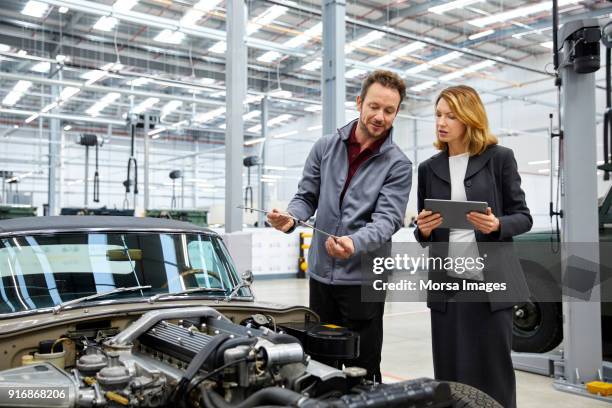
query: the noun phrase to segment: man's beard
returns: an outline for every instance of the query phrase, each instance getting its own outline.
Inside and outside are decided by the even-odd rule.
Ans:
[[[365,123],[361,117],[359,119],[359,125],[361,129],[367,136],[369,138],[377,139],[385,135],[386,131],[383,127],[383,131],[380,134],[376,135],[371,133],[368,128],[366,123]]]

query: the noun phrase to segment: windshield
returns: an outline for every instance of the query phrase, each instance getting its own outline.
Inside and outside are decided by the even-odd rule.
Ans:
[[[152,288],[107,296],[103,300],[148,297],[156,294],[177,292],[193,288],[217,288],[225,291],[198,291],[189,296],[226,296],[240,281],[224,246],[219,238],[202,234],[134,233],[91,233],[34,234],[33,235],[0,239],[0,313],[5,314],[51,307],[70,300],[123,287],[150,285]],[[237,295],[250,296],[250,291],[244,288]]]

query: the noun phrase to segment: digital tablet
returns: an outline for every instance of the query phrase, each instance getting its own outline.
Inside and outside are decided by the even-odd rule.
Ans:
[[[471,211],[485,213],[488,206],[488,202],[470,201],[457,201],[449,200],[425,199],[425,209],[433,212],[434,213],[440,213],[443,219],[443,221],[439,228],[472,229],[474,229],[473,224],[468,221],[466,215]]]

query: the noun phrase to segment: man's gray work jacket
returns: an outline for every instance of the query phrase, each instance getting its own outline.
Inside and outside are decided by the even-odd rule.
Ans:
[[[358,167],[347,189],[342,204],[340,196],[345,184],[349,167],[347,147],[349,135],[357,119],[338,129],[337,133],[322,136],[316,141],[307,158],[298,190],[288,207],[288,212],[301,220],[307,220],[316,213],[315,227],[336,236],[351,236],[356,253],[346,261],[330,257],[325,248],[326,235],[314,232],[308,257],[308,271],[310,277],[327,284],[350,285],[360,284],[365,281],[361,267],[361,256],[367,251],[375,250],[391,240],[392,235],[402,226],[412,182],[412,163],[392,140],[393,128],[379,150]]]

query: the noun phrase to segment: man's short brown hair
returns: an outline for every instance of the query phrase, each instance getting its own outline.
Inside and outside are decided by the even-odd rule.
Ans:
[[[365,79],[362,84],[361,92],[360,96],[362,101],[364,100],[370,86],[375,83],[378,83],[384,87],[397,90],[400,96],[400,105],[406,95],[406,87],[405,83],[400,76],[390,71],[384,70],[377,70],[370,73]]]

